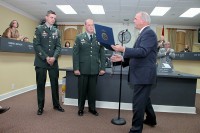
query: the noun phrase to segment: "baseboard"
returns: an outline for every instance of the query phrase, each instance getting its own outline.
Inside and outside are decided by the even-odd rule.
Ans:
[[[160,112],[177,113],[181,113],[192,114],[196,114],[196,108],[194,107],[175,106],[158,105],[153,105],[153,107],[155,111],[156,112]],[[117,102],[110,102],[100,101],[96,101],[96,107],[99,108],[116,109],[118,109],[119,108],[119,103]],[[64,105],[78,106],[78,100],[76,99],[69,98],[65,98],[64,101]],[[120,108],[123,110],[132,110],[132,103],[120,103],[121,107]],[[86,105],[84,106],[88,107],[87,101],[86,100]]]
[[[200,94],[200,89],[196,89],[196,93],[199,94]]]
[[[36,89],[36,85],[32,85],[27,87],[26,87],[16,90],[10,92],[0,95],[0,101],[13,97],[24,93],[29,91],[33,91],[32,90]]]
[[[173,106],[159,105],[153,105],[153,109],[154,108],[156,112],[162,112],[175,113],[179,113],[192,114],[196,114],[196,107],[192,107],[180,106]]]
[[[0,95],[0,101],[13,97],[27,92],[31,91],[36,89],[36,85],[32,85],[30,86],[29,86],[16,90],[3,94]],[[50,86],[50,82],[46,82],[46,86]],[[63,84],[62,83],[62,80],[59,80],[59,85]]]

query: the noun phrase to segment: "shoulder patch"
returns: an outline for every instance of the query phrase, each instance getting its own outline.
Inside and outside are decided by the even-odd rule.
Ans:
[[[42,25],[38,25],[37,28],[43,27],[42,26]]]
[[[38,25],[36,28],[37,29],[41,29],[42,27],[42,25]]]

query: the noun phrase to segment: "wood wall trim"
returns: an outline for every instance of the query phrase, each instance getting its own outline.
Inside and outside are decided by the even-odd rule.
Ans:
[[[171,30],[169,29],[174,30],[186,30],[197,31],[197,29],[186,29],[174,28],[165,28],[167,29]]]

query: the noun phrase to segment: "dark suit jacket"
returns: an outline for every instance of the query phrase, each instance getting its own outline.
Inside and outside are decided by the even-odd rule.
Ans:
[[[76,37],[74,46],[73,47],[73,70],[78,70],[82,73],[80,74],[90,74],[88,75],[98,74],[100,70],[105,70],[105,54],[104,47],[97,42],[95,33],[93,36],[93,39],[91,43],[86,32],[81,34],[80,34]]]
[[[143,29],[142,33],[140,33],[140,35],[137,39],[135,43],[134,48],[126,48],[125,51],[124,55],[125,61],[123,64],[126,64],[127,62],[127,57],[129,60],[129,79],[131,84],[154,84],[156,81],[156,66],[157,48],[157,37],[155,33],[150,27],[147,27]]]
[[[35,52],[35,58],[34,65],[40,67],[45,68],[54,67],[58,67],[58,62],[57,60],[59,56],[61,51],[60,34],[59,30],[53,26],[51,30],[45,25],[47,24],[42,24],[44,25],[40,25],[36,28],[35,35],[33,41],[33,45]],[[56,60],[55,61],[53,65],[54,66],[50,66],[47,62],[46,60],[47,56],[51,57],[55,57]]]

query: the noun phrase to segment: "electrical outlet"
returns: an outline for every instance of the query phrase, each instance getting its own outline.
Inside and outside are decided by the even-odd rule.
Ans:
[[[11,87],[11,89],[14,89],[15,88],[15,84],[12,84]]]

